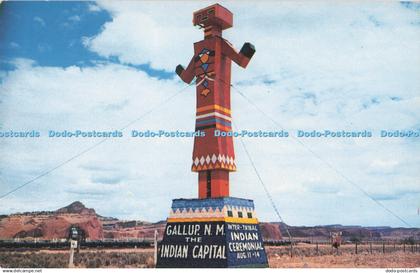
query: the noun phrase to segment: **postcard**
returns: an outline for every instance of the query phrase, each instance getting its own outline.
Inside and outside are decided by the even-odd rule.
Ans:
[[[165,1],[0,1],[0,271],[15,272],[102,271],[126,270],[200,268],[209,271],[220,268],[322,271],[417,272],[420,265],[420,3],[416,1]]]

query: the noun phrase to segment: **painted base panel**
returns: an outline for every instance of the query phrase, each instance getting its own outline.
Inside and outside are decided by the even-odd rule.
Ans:
[[[205,268],[228,267],[267,267],[268,263],[259,225],[256,217],[252,200],[229,197],[221,198],[197,199],[177,199],[173,200],[171,212],[167,222],[164,235],[158,251],[157,267],[164,268]]]

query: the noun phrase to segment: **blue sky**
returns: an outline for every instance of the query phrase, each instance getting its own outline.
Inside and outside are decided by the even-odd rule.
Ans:
[[[280,123],[288,131],[321,129],[346,130],[418,129],[420,114],[420,55],[420,9],[418,3],[373,3],[353,2],[332,5],[328,2],[268,2],[239,4],[227,1],[222,3],[234,13],[234,27],[223,34],[239,49],[246,40],[256,45],[257,53],[247,69],[233,67],[233,84],[279,123],[273,124],[232,89],[234,121],[240,129],[257,130],[278,130]],[[202,32],[191,25],[191,13],[207,3],[183,2],[112,2],[3,2],[0,11],[0,123],[2,130],[63,130],[67,129],[104,130],[120,128],[186,86],[174,76],[173,69],[179,63],[186,65],[191,58],[193,42],[203,39]],[[420,203],[418,139],[389,139],[373,138],[368,140],[342,139],[305,139],[301,141],[323,159],[321,160],[293,139],[243,139],[286,222],[293,225],[348,224],[403,226],[400,222],[333,171],[322,160],[329,163],[380,202],[414,226],[420,226],[420,217],[416,214]],[[78,199],[102,214],[128,219],[161,220],[167,216],[172,198],[196,196],[196,174],[189,172],[193,139],[132,139],[126,138],[108,141],[94,150],[0,201],[0,214],[21,211],[55,209]],[[1,193],[6,192],[95,143],[92,139],[73,140],[40,138],[35,140],[15,139],[0,139],[0,175]],[[175,129],[193,130],[195,109],[194,87],[190,87],[170,103],[127,129],[126,136],[133,129]],[[261,221],[277,220],[238,140],[235,145],[239,171],[232,175],[231,189],[234,196],[254,199]],[[167,10],[177,10],[176,14],[169,14]]]
[[[103,24],[112,19],[108,13],[104,11],[100,11],[90,14],[86,13],[89,4],[86,2],[8,2],[3,4],[2,14],[0,24],[3,26],[1,32],[2,41],[1,46],[1,60],[11,61],[14,58],[25,58],[35,60],[40,66],[55,66],[64,67],[76,64],[84,66],[92,64],[92,61],[97,61],[103,59],[93,52],[86,50],[81,41],[81,36],[92,36],[99,32]]]
[[[92,65],[100,61],[109,61],[119,63],[118,58],[106,58],[86,49],[81,38],[93,36],[99,32],[104,24],[112,20],[111,15],[104,10],[89,12],[89,7],[93,6],[91,2],[62,1],[62,2],[13,1],[2,4],[4,5],[0,19],[0,24],[5,27],[0,30],[2,39],[0,55],[2,69],[7,70],[13,69],[9,62],[15,58],[25,58],[35,60],[39,66],[49,66],[64,67],[75,65],[83,67]],[[172,73],[162,70],[151,69],[147,62],[135,66],[153,76],[164,78],[173,77]],[[19,32],[12,26],[19,26]]]

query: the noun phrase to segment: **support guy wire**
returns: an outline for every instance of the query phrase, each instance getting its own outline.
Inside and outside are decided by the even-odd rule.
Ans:
[[[44,171],[42,173],[9,191],[1,195],[0,196],[0,200],[19,190],[28,185],[46,176],[65,165],[70,162],[83,155],[94,149],[103,143],[110,139],[109,138],[105,138],[76,154],[52,168]],[[194,83],[192,83],[184,87],[155,106],[147,111],[137,118],[129,122],[119,129],[121,132],[133,124],[141,120],[173,99],[180,94],[186,89]]]
[[[328,168],[332,170],[338,175],[346,182],[350,184],[356,188],[375,203],[404,224],[409,227],[413,227],[409,223],[399,216],[373,197],[365,190],[362,187],[355,183],[340,171],[336,169],[333,165],[321,157],[303,142],[295,137],[291,135],[292,138],[300,144],[315,157],[325,164]],[[274,119],[259,107],[251,100],[247,97],[237,88],[231,83],[231,87],[242,97],[249,103],[252,105],[261,113],[274,123],[275,125],[280,127],[280,130],[284,128]]]

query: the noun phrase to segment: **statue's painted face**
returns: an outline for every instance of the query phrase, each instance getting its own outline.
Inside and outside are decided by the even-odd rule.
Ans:
[[[212,25],[212,23],[214,23],[215,14],[215,10],[213,6],[212,8],[206,9],[202,11],[200,11],[196,14],[194,14],[194,25],[199,25],[203,27],[206,27]]]
[[[193,25],[197,25],[203,27],[203,28],[211,26],[219,26],[223,30],[232,27],[233,20],[233,16],[231,12],[225,8],[217,4],[208,7],[194,12],[193,17]]]

